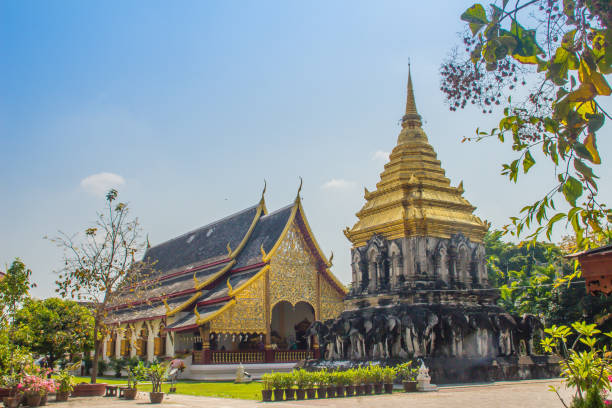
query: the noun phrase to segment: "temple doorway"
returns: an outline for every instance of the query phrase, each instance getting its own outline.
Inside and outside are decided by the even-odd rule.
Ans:
[[[305,335],[307,328],[311,325],[314,320],[314,310],[313,306],[306,302],[302,301],[293,306],[288,301],[280,301],[272,308],[271,331],[271,342],[273,349],[282,350],[303,350],[307,349],[307,340]]]

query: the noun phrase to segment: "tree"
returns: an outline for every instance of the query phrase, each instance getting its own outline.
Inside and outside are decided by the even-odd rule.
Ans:
[[[493,106],[504,105],[503,114],[498,127],[486,132],[478,130],[475,139],[496,138],[502,142],[510,138],[512,149],[518,157],[502,167],[502,173],[515,183],[521,173],[526,174],[537,164],[533,154],[537,148],[553,163],[555,180],[550,189],[537,201],[524,207],[518,217],[511,217],[511,223],[505,227],[505,231],[517,236],[532,227],[534,231],[525,237],[533,242],[543,233],[550,239],[554,225],[564,219],[573,226],[578,249],[593,245],[592,239],[611,238],[609,223],[612,219],[612,211],[599,201],[597,177],[592,167],[601,163],[601,155],[597,148],[596,139],[599,130],[611,115],[602,108],[601,98],[612,93],[606,78],[612,71],[612,3],[608,0],[519,0],[513,1],[501,0],[488,5],[475,4],[460,16],[470,26],[463,36],[465,53],[456,51],[441,67],[441,88],[452,112],[470,103],[478,106],[486,113],[493,113]],[[569,212],[555,210],[555,198],[560,193],[569,205]]]
[[[518,245],[501,240],[501,230],[486,234],[484,239],[486,252],[489,256],[488,261],[489,280],[494,287],[499,287],[501,296],[497,303],[510,313],[519,315],[529,313],[541,316],[547,325],[569,325],[576,321],[584,320],[598,323],[604,330],[612,330],[612,298],[605,296],[594,296],[587,294],[584,280],[576,279],[568,285],[556,285],[560,278],[573,273],[573,266],[564,258],[564,254],[559,246],[549,243],[537,242],[533,245]]]
[[[57,292],[63,297],[69,296],[90,303],[94,320],[93,336],[94,342],[94,354],[91,373],[91,382],[96,383],[98,361],[102,350],[103,338],[107,331],[106,319],[109,308],[119,302],[125,303],[140,298],[147,288],[156,283],[148,279],[151,268],[143,262],[135,261],[136,257],[145,247],[138,220],[130,218],[127,203],[115,203],[118,195],[117,190],[111,190],[107,193],[105,211],[98,214],[97,220],[94,226],[86,229],[83,237],[77,234],[70,236],[62,232],[51,240],[64,250],[64,266],[59,273]]]
[[[44,300],[27,300],[22,308],[16,313],[16,342],[28,348],[35,353],[46,356],[50,367],[53,367],[55,361],[63,357],[66,353],[73,354],[90,351],[93,347],[93,333],[94,319],[89,309],[73,301],[56,298],[49,298]]]
[[[32,273],[19,258],[16,258],[0,281],[0,359],[4,360],[0,365],[11,365],[10,369],[14,368],[11,364],[16,354],[22,354],[24,350],[15,350],[14,340],[15,320],[18,308],[25,300],[29,298],[29,290],[36,285],[29,282]],[[6,342],[1,340],[6,339]]]

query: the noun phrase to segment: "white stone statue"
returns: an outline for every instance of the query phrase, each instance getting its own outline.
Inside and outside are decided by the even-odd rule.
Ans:
[[[251,381],[251,375],[245,371],[244,367],[243,366],[241,362],[236,370],[236,374],[235,383],[247,383]]]
[[[426,392],[437,391],[438,387],[434,384],[430,384],[431,378],[429,375],[429,370],[421,359],[421,365],[418,372],[417,379],[417,391]]]

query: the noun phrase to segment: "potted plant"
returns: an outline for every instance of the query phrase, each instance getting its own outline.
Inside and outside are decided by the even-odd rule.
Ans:
[[[285,393],[286,400],[294,400],[295,398],[295,389],[293,388],[294,384],[294,376],[293,372],[289,372],[291,373],[284,373],[282,374],[283,382],[283,386]]]
[[[393,391],[393,385],[395,378],[397,374],[395,369],[392,367],[386,367],[382,369],[383,380],[384,386],[384,392],[390,395]]]
[[[318,388],[317,391],[317,396],[319,399],[328,397],[327,396],[327,390],[329,379],[329,375],[326,370],[321,370],[316,373],[316,383]]]
[[[36,375],[26,375],[23,380],[22,384],[19,385],[19,387],[24,393],[26,398],[26,402],[28,406],[32,407],[36,407],[40,406],[41,399],[44,392],[46,386],[45,381],[40,377]]]
[[[18,407],[21,401],[22,397],[19,387],[21,385],[22,375],[20,371],[14,371],[7,375],[2,378],[2,384],[8,391],[8,396],[4,396],[3,399],[4,406],[7,408],[14,408]]]
[[[355,386],[356,370],[352,369],[350,369],[345,372],[345,381],[346,383],[345,387],[346,391],[346,396],[349,397],[355,395]]]
[[[374,387],[374,392],[377,394],[381,394],[383,391],[383,368],[379,365],[371,367],[371,370],[372,380]]]
[[[274,401],[282,401],[283,399],[284,392],[283,388],[284,384],[283,382],[282,373],[272,373],[271,376],[271,383],[273,390],[274,397]]]
[[[295,391],[297,401],[298,400],[303,400],[305,397],[305,390],[307,386],[308,378],[307,380],[308,373],[303,369],[298,369],[293,371],[294,380],[297,388]]]
[[[355,369],[355,379],[354,377],[355,393],[357,395],[365,395],[367,378],[367,369],[363,367],[358,367],[360,368]]]
[[[74,376],[66,369],[63,369],[58,373],[57,378],[58,388],[56,392],[56,401],[59,402],[67,401],[68,398],[74,387],[73,384],[73,380]]]
[[[261,379],[262,385],[262,401],[265,402],[270,402],[272,399],[272,374],[268,373],[264,373],[266,374],[263,374]]]
[[[43,389],[41,399],[40,406],[45,406],[47,403],[48,394],[51,393],[55,393],[57,390],[57,385],[54,379],[46,379],[46,375],[51,372],[50,368],[47,372],[43,373],[44,377],[41,377],[43,381]]]
[[[124,392],[124,396],[126,400],[134,400],[138,392],[137,387],[139,381],[146,379],[147,373],[147,369],[144,365],[142,361],[140,361],[136,366],[127,368],[128,379],[127,384],[127,388]]]
[[[158,363],[150,366],[146,371],[148,377],[152,383],[152,390],[149,395],[151,403],[161,403],[165,394],[162,391],[162,383],[166,380],[167,376],[167,364],[162,364]]]
[[[416,392],[416,387],[417,383],[416,378],[418,372],[418,368],[412,366],[412,361],[408,361],[395,367],[398,376],[402,381],[403,387],[405,392]]]
[[[344,371],[340,372],[336,372],[335,374],[336,396],[339,397],[344,397],[345,393],[346,379],[346,373],[347,372]]]
[[[317,375],[316,377],[317,372],[304,371],[305,375],[305,385],[306,397],[309,399],[315,399],[316,397],[316,391],[314,387],[314,386],[316,382]]]

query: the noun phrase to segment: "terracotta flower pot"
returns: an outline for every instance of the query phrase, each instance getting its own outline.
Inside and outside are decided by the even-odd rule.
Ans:
[[[270,402],[272,399],[272,390],[262,390],[262,401],[265,402]]]
[[[286,400],[294,400],[295,398],[295,389],[291,388],[288,388],[284,390],[285,392]]]
[[[157,404],[162,402],[164,397],[164,393],[162,392],[150,392],[149,394],[150,400],[152,404]]]
[[[106,386],[109,384],[103,383],[96,383],[94,384],[82,383],[74,386],[71,396],[76,397],[104,396],[106,391]]]
[[[134,400],[136,397],[138,392],[137,388],[129,388],[125,390],[123,394],[125,399],[128,400]]]
[[[299,389],[295,390],[296,399],[298,400],[302,400],[305,399],[305,390],[303,389]]]
[[[7,396],[3,397],[3,403],[5,408],[16,408],[19,406],[22,397],[19,395],[20,396],[15,396],[11,397]]]
[[[416,389],[417,383],[416,381],[404,381],[402,382],[404,389],[404,391],[407,392],[416,392],[417,388]]]
[[[388,394],[392,394],[393,390],[393,383],[385,383],[384,386],[384,392]]]
[[[308,389],[306,389],[306,395],[308,399],[315,399],[316,397],[316,389],[312,388]]]
[[[284,394],[284,390],[282,389],[274,389],[273,391],[274,397],[274,401],[283,401]]]
[[[59,402],[63,402],[68,400],[69,392],[65,391],[64,392],[58,391],[56,394],[56,401]]]
[[[40,394],[36,393],[32,393],[30,394],[26,394],[26,404],[30,407],[36,407],[40,406],[41,399],[42,397]]]
[[[365,384],[364,387],[364,395],[369,395],[371,394],[373,389],[372,384]]]

